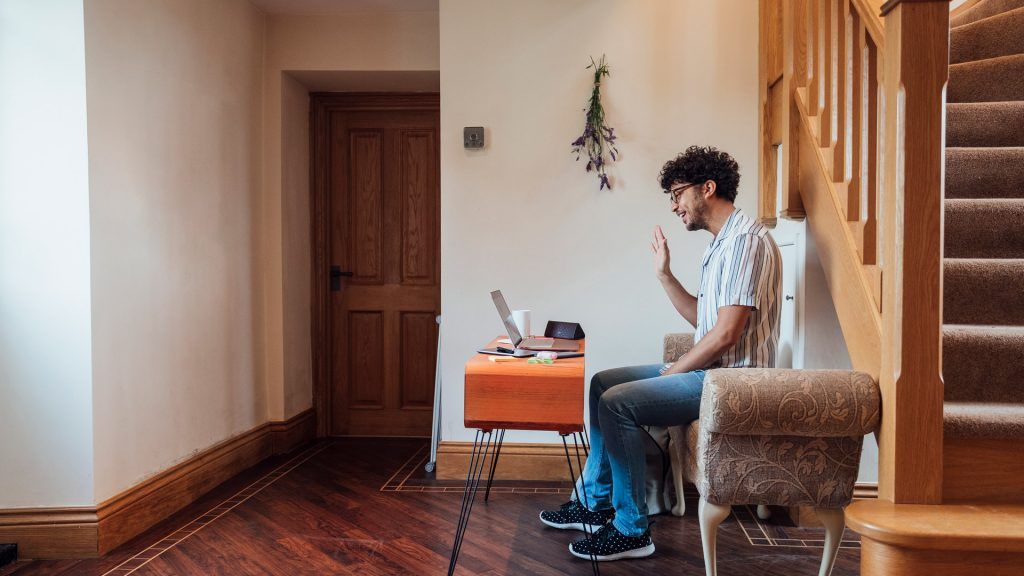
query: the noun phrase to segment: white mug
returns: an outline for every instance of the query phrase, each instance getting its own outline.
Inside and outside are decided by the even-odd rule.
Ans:
[[[520,333],[521,336],[525,338],[531,335],[531,326],[530,322],[531,314],[531,310],[516,310],[512,312],[512,319]]]

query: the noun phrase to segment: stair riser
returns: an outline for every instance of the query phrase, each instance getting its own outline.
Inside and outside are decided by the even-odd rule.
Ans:
[[[1017,439],[993,440],[956,439],[947,437],[944,444],[943,457],[943,499],[945,503],[1024,503],[1024,452],[1024,443]]]
[[[1014,55],[974,62],[950,65],[947,102],[995,102],[1024,100],[1024,55]]]
[[[944,263],[943,310],[945,324],[981,325],[1024,325],[1024,307],[1020,305],[1024,297],[1024,261],[1011,260],[1003,261],[960,261],[947,259]]]
[[[1024,402],[1024,331],[1009,333],[1005,330],[977,328],[959,330],[946,327],[943,340],[943,375],[945,400],[951,402]]]
[[[950,104],[947,108],[947,123],[946,146],[951,147],[1024,147],[1024,102],[1008,102],[1006,103],[970,103]]]
[[[945,233],[944,256],[950,258],[1024,258],[1024,200],[947,200],[945,210]]]
[[[961,63],[1024,53],[1024,18],[1024,8],[1019,8],[952,30],[950,37],[950,63]]]
[[[1017,8],[1024,7],[1024,0],[985,0],[975,5],[954,17],[950,21],[951,27],[958,27],[967,25],[998,14],[1007,12]]]
[[[1024,148],[992,148],[986,149],[964,148],[948,148],[945,153],[946,165],[946,199],[983,198],[1024,198]]]

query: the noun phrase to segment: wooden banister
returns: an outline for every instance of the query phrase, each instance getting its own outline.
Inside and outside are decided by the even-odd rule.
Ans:
[[[940,502],[942,467],[941,306],[944,93],[948,65],[949,9],[947,0],[812,0],[761,0],[761,219],[772,226],[778,217],[809,219],[854,367],[877,376],[883,393],[883,426],[880,435],[880,497],[899,503],[931,503]]]

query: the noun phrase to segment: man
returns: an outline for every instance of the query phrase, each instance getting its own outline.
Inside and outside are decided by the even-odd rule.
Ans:
[[[676,311],[696,328],[694,348],[669,365],[655,364],[605,370],[592,377],[589,398],[591,449],[576,490],[586,506],[574,499],[557,510],[541,512],[540,519],[546,525],[559,529],[594,530],[594,538],[574,541],[569,548],[574,556],[602,560],[645,557],[655,552],[646,516],[644,426],[684,425],[698,418],[703,380],[708,369],[735,367],[774,367],[779,328],[781,277],[781,255],[769,232],[734,206],[739,180],[738,165],[730,155],[714,148],[693,146],[663,166],[659,184],[670,197],[671,209],[688,230],[707,230],[714,236],[703,257],[700,285],[696,295],[687,292],[671,272],[668,243],[660,227],[655,228],[651,246],[657,276]]]

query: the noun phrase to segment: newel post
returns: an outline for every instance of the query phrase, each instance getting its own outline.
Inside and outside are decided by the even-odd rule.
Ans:
[[[885,22],[883,167],[884,204],[882,212],[884,230],[882,319],[883,333],[880,385],[883,399],[882,429],[879,435],[879,497],[897,503],[940,503],[942,494],[943,450],[942,310],[942,266],[944,177],[944,103],[948,69],[949,37],[949,0],[890,0],[881,7]]]

